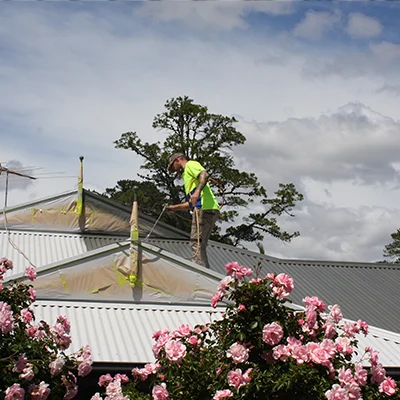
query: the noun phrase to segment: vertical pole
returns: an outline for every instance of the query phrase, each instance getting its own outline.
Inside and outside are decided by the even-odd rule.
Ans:
[[[83,213],[83,163],[84,157],[80,155],[80,167],[78,175],[78,192],[77,207],[77,211],[79,218]]]
[[[7,169],[6,174],[6,179],[5,196],[5,203],[4,208],[8,207],[7,206],[8,194],[8,186],[9,176],[9,172]]]
[[[138,214],[137,193],[138,186],[137,188],[136,185],[133,189],[134,198],[133,200],[131,216],[130,221],[130,225],[131,229],[130,233],[131,243],[131,248],[133,248],[135,244],[137,248],[137,246],[139,237],[139,231]]]
[[[130,249],[131,273],[129,276],[130,283],[132,288],[134,288],[136,284],[138,274],[139,248],[139,229],[138,214],[137,191],[138,187],[134,186],[133,189],[133,194],[134,196],[130,221]]]

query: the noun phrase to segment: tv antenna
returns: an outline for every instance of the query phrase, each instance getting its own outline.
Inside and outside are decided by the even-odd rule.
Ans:
[[[31,180],[35,180],[38,179],[29,175],[23,174],[19,172],[15,171],[12,171],[7,168],[3,167],[0,162],[0,176],[2,173],[6,173],[6,177],[5,194],[5,201],[4,208],[8,207],[7,206],[8,192],[8,188],[9,174],[31,179]]]

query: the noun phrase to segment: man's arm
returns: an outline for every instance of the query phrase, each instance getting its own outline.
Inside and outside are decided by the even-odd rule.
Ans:
[[[195,190],[191,195],[191,202],[194,208],[196,205],[196,203],[199,197],[201,192],[206,184],[207,184],[209,176],[207,172],[208,171],[203,170],[199,175],[198,178],[199,182]]]
[[[167,207],[167,211],[186,211],[190,209],[189,203],[187,202],[178,204],[170,205]]]

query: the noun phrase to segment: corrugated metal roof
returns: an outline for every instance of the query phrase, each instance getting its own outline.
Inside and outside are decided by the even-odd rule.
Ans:
[[[122,237],[98,235],[72,234],[26,231],[12,231],[8,234],[5,230],[0,230],[0,257],[4,256],[13,261],[14,269],[5,275],[6,279],[14,275],[22,274],[29,263],[18,250],[19,248],[29,259],[34,265],[39,267],[83,254],[87,252],[122,240]]]
[[[82,346],[89,344],[92,350],[94,362],[129,363],[133,364],[150,362],[154,360],[152,349],[153,344],[152,335],[158,329],[166,328],[173,330],[177,328],[182,324],[188,324],[192,327],[198,324],[204,324],[220,318],[222,309],[215,309],[208,307],[137,304],[109,303],[103,302],[45,301],[41,300],[34,303],[34,309],[37,320],[43,319],[49,323],[54,323],[59,315],[65,315],[71,323],[71,331],[72,343],[70,351],[75,352]],[[379,351],[379,359],[385,367],[400,367],[400,336],[383,330],[370,327],[370,334],[366,337],[360,337],[359,348],[364,349],[367,345]]]
[[[173,330],[185,323],[193,327],[198,324],[205,324],[219,317],[221,313],[210,307],[188,306],[128,304],[51,301],[40,301],[34,302],[34,309],[37,321],[41,319],[53,324],[59,315],[65,315],[71,323],[71,332],[72,342],[71,351],[75,352],[82,346],[89,344],[92,350],[94,362],[145,363],[154,360],[152,349],[153,344],[152,335],[156,330],[166,328]]]
[[[295,288],[291,297],[294,303],[301,304],[305,296],[317,296],[328,304],[339,304],[346,318],[353,320],[363,319],[371,325],[395,332],[400,333],[400,321],[398,317],[400,313],[399,291],[400,281],[400,265],[387,264],[320,261],[290,260],[279,259],[215,242],[210,242],[207,250],[211,269],[225,275],[224,267],[228,262],[237,261],[239,264],[254,267],[260,259],[262,263],[262,273],[286,273],[294,278]],[[190,256],[191,250],[188,241],[151,239],[149,242],[170,252],[185,257]]]

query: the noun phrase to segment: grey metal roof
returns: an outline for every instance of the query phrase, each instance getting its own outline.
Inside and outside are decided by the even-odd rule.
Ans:
[[[386,264],[324,261],[291,260],[279,259],[242,249],[214,242],[210,242],[207,250],[211,269],[225,275],[224,267],[229,262],[236,261],[243,266],[254,267],[261,259],[263,275],[269,272],[276,273],[286,273],[294,279],[295,286],[290,299],[297,304],[301,304],[305,296],[317,296],[328,304],[339,304],[345,317],[352,320],[362,319],[371,325],[394,332],[400,333],[400,297],[399,293],[400,281],[400,265]],[[190,256],[191,250],[188,241],[148,239],[149,242],[170,252],[185,257]]]
[[[39,300],[34,303],[34,309],[37,320],[42,319],[50,323],[54,323],[59,315],[65,315],[71,324],[71,331],[72,343],[70,351],[75,352],[82,346],[89,344],[92,350],[94,362],[129,363],[133,364],[150,362],[154,360],[152,349],[153,344],[152,335],[155,331],[164,328],[173,330],[184,324],[188,324],[192,327],[198,324],[204,324],[220,318],[222,309],[220,308],[214,309],[210,307],[161,305],[116,303],[107,302],[49,301]],[[368,337],[360,337],[359,348],[363,349],[368,346],[379,350],[379,359],[385,367],[400,367],[400,335],[371,327]]]

